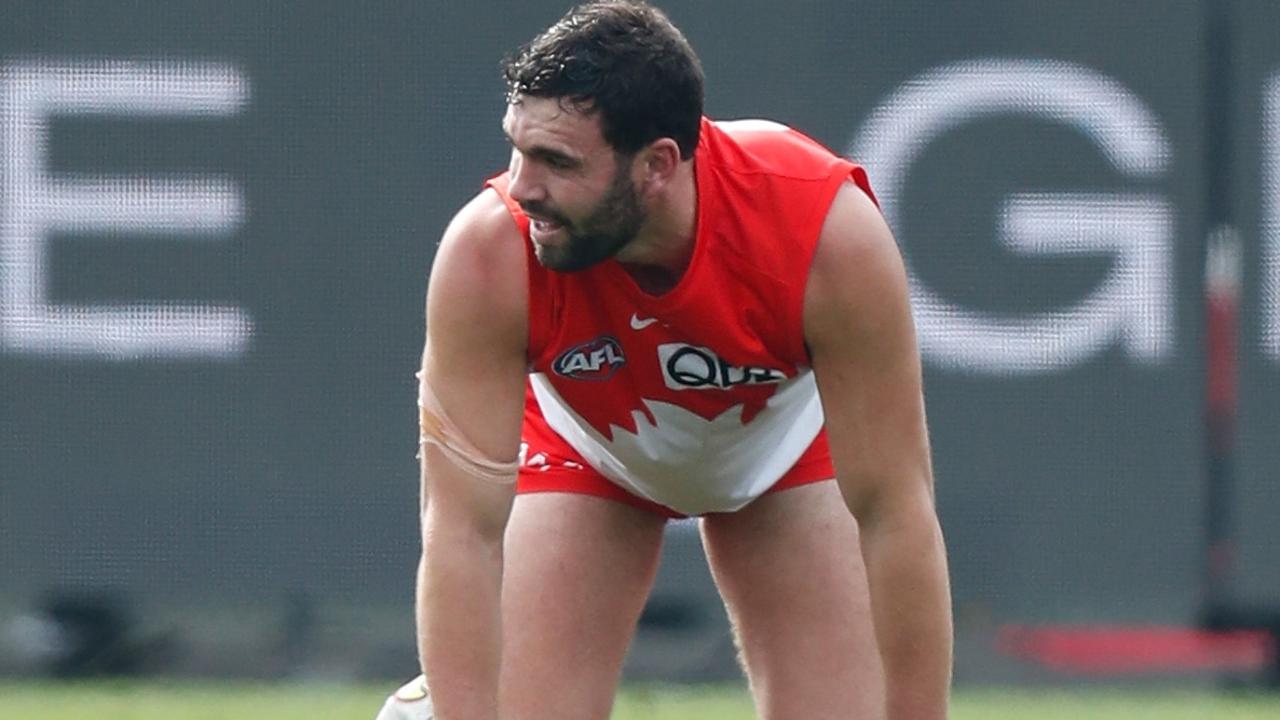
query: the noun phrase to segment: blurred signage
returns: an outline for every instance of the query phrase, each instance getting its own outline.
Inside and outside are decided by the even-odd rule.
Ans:
[[[1054,372],[1085,361],[1118,344],[1135,363],[1164,361],[1174,349],[1174,210],[1165,197],[1136,193],[1022,193],[1009,196],[1000,208],[996,242],[1012,253],[1028,256],[1109,256],[1114,260],[1105,280],[1073,305],[1038,314],[996,316],[964,307],[933,291],[912,272],[912,289],[923,355],[934,364],[983,374]],[[1120,174],[1137,179],[1156,179],[1167,171],[1172,150],[1160,121],[1140,98],[1113,79],[1087,67],[1045,59],[979,59],[933,69],[905,83],[875,109],[850,146],[849,155],[877,170],[877,191],[890,224],[900,219],[897,201],[915,159],[957,126],[999,115],[1026,115],[1073,127],[1089,139]],[[1265,98],[1263,212],[1264,273],[1263,344],[1269,357],[1280,362],[1280,74],[1269,82]]]
[[[996,241],[1015,254],[1045,256],[1110,255],[1114,260],[1105,281],[1073,305],[1038,314],[1000,316],[965,308],[934,292],[915,276],[911,277],[922,351],[933,363],[976,372],[1051,372],[1075,365],[1118,343],[1136,362],[1153,363],[1165,359],[1173,349],[1173,210],[1165,199],[1148,193],[1094,193],[1076,194],[1016,194],[1004,200]],[[999,115],[1025,115],[1067,125],[1084,134],[1122,176],[1151,179],[1166,172],[1172,149],[1160,122],[1142,100],[1112,78],[1080,65],[1040,59],[979,59],[936,68],[906,82],[873,112],[851,145],[850,154],[876,170],[883,209],[891,225],[898,219],[897,201],[914,161],[932,144],[960,125]]]
[[[249,313],[240,306],[199,303],[69,304],[50,299],[50,238],[53,233],[109,234],[113,238],[162,236],[181,243],[225,240],[245,221],[243,188],[231,177],[209,174],[122,176],[54,174],[47,167],[50,119],[56,116],[165,117],[230,117],[243,111],[249,99],[249,81],[234,65],[176,60],[36,59],[12,62],[0,68],[0,352],[35,355],[63,355],[119,360],[147,357],[230,359],[246,352],[255,327]],[[1148,192],[1025,193],[1008,195],[998,209],[995,242],[1012,254],[1030,257],[1110,257],[1110,270],[1091,292],[1067,306],[1027,314],[983,312],[948,299],[911,273],[923,355],[933,364],[981,374],[1058,372],[1118,345],[1135,363],[1162,363],[1174,349],[1174,211],[1167,198]],[[878,194],[891,225],[899,219],[898,199],[914,163],[928,147],[961,125],[1001,115],[1027,116],[1070,127],[1085,135],[1121,176],[1150,181],[1166,175],[1173,150],[1162,124],[1143,100],[1111,77],[1084,66],[1047,59],[973,59],[932,69],[902,84],[872,112],[850,145],[849,154],[876,170]],[[1271,79],[1264,100],[1263,347],[1269,358],[1280,361],[1280,77]]]
[[[1263,142],[1263,180],[1262,196],[1264,200],[1262,228],[1263,263],[1264,264],[1261,297],[1263,302],[1262,315],[1263,319],[1262,340],[1263,350],[1272,361],[1280,362],[1280,73],[1276,73],[1268,82],[1264,97]]]
[[[109,236],[113,238],[161,237],[179,242],[223,241],[243,223],[245,203],[241,186],[233,178],[208,174],[148,176],[54,174],[48,168],[50,119],[56,116],[102,116],[118,118],[180,117],[228,117],[242,112],[249,98],[249,81],[233,65],[172,60],[147,61],[35,59],[0,65],[0,350],[18,354],[122,360],[150,357],[229,359],[247,351],[254,322],[242,307],[189,303],[70,304],[54,302],[50,296],[50,239],[53,232]]]

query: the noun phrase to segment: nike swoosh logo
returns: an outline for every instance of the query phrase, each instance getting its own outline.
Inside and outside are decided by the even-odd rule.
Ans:
[[[634,330],[642,330],[659,321],[656,317],[642,319],[636,314],[634,312],[630,319],[630,327]]]

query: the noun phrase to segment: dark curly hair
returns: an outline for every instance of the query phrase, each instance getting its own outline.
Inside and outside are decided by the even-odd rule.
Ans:
[[[564,17],[504,60],[502,70],[508,86],[508,102],[517,103],[522,96],[561,99],[580,111],[601,114],[604,139],[619,153],[631,155],[658,138],[669,137],[678,143],[682,159],[690,159],[697,145],[703,105],[703,75],[701,64],[684,36],[659,9],[637,0],[603,0],[582,4],[570,10]]]

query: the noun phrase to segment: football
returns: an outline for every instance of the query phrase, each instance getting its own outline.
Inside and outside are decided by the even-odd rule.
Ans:
[[[433,720],[434,716],[433,707],[424,675],[419,675],[401,687],[387,699],[375,720]]]

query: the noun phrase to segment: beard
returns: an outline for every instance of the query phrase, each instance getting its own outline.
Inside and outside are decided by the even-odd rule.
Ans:
[[[605,195],[582,221],[575,223],[554,210],[539,203],[529,203],[523,207],[535,214],[560,224],[567,237],[567,241],[556,247],[545,247],[535,244],[535,253],[540,264],[551,270],[562,272],[577,272],[588,268],[614,256],[637,235],[647,216],[625,164],[616,172]]]

